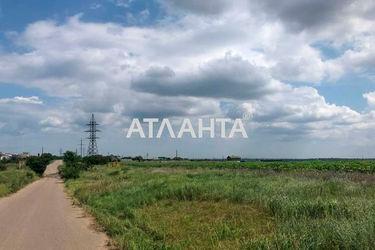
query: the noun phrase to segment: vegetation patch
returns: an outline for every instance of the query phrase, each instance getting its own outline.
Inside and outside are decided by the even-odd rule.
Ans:
[[[26,161],[26,165],[37,174],[37,175],[42,176],[48,165],[52,160],[56,159],[56,157],[49,153],[45,153],[40,156],[34,156],[28,157]]]
[[[99,223],[114,240],[120,249],[275,249],[371,249],[375,244],[375,185],[369,172],[362,176],[359,172],[339,171],[335,174],[332,170],[297,169],[256,169],[213,166],[213,162],[199,162],[199,164],[187,162],[170,162],[162,166],[163,162],[142,162],[110,166],[96,166],[81,172],[79,178],[66,180],[66,184],[70,193],[94,215]]]
[[[202,249],[238,249],[250,244],[254,240],[265,238],[272,234],[274,230],[274,223],[272,218],[262,209],[250,204],[241,204],[224,201],[220,202],[208,201],[184,201],[164,200],[134,211],[136,216],[140,222],[143,229],[157,236],[169,247],[173,249],[179,248]]]
[[[18,169],[15,164],[9,164],[6,169],[2,171],[0,171],[0,197],[2,197],[17,191],[26,185],[34,181],[38,178],[36,174],[34,172],[27,168],[23,169]]]

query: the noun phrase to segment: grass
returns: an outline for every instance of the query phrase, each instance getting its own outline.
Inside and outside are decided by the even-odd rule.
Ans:
[[[267,169],[280,170],[303,169],[323,170],[344,171],[353,172],[351,171],[362,172],[375,173],[375,160],[313,160],[291,161],[257,161],[252,161],[243,162],[229,161],[163,161],[152,161],[138,162],[134,161],[126,163],[130,166],[141,167],[167,167],[200,168],[203,164],[205,168],[209,168],[240,169]]]
[[[249,204],[243,204],[227,202],[213,201],[185,201],[163,200],[135,211],[135,215],[143,224],[142,228],[148,230],[159,237],[167,245],[177,248],[199,248],[203,249],[216,248],[227,249],[234,248],[238,248],[248,239],[263,237],[274,233],[274,226],[273,219],[261,209]]]
[[[367,171],[350,173],[348,168],[341,171],[287,168],[282,170],[276,168],[266,169],[258,166],[253,168],[225,166],[209,162],[173,162],[169,163],[148,162],[144,163],[131,163],[114,167],[106,166],[96,167],[89,171],[84,171],[78,179],[66,181],[67,189],[96,217],[98,222],[113,239],[119,249],[268,249],[272,248],[283,249],[299,248],[304,249],[371,249],[375,244],[375,176]]]
[[[31,170],[27,168],[23,169],[17,169],[16,164],[9,164],[5,170],[0,171],[0,197],[3,197],[17,191],[28,184],[34,181],[38,178],[35,173]]]

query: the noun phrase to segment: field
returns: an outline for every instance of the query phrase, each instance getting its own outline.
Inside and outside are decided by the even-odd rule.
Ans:
[[[375,188],[374,161],[344,161],[262,162],[250,162],[244,163],[226,162],[129,162],[114,166],[98,166],[88,171],[83,171],[78,179],[66,181],[66,185],[69,191],[95,218],[113,240],[115,245],[122,249],[267,249],[289,249],[293,248],[310,249],[371,249],[375,244]]]
[[[37,177],[35,173],[29,169],[28,168],[22,169],[17,169],[16,164],[8,164],[5,170],[0,170],[0,197],[2,197],[17,191],[26,185],[32,182],[37,179]]]

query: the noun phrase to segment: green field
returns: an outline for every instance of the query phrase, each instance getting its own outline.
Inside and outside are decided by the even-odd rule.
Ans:
[[[0,170],[0,197],[2,197],[17,191],[26,185],[32,182],[38,178],[35,173],[31,170],[27,168],[21,169],[17,169],[17,164],[7,164],[6,169],[4,170]]]
[[[88,171],[83,171],[78,179],[66,181],[66,186],[76,199],[91,213],[96,217],[98,222],[112,238],[116,246],[122,249],[290,249],[371,249],[375,244],[375,188],[374,161],[306,161],[302,162],[254,162],[246,163],[222,162],[131,162],[116,166],[98,166]]]

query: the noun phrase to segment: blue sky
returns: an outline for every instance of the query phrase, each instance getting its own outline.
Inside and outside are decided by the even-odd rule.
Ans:
[[[36,21],[48,19],[54,20],[60,23],[64,22],[66,18],[81,13],[83,13],[82,20],[90,22],[114,22],[126,25],[132,24],[126,17],[127,12],[135,15],[140,14],[143,10],[148,10],[150,14],[147,21],[144,25],[153,23],[163,17],[163,11],[157,2],[151,1],[128,1],[106,0],[97,1],[93,0],[84,0],[76,1],[72,0],[60,1],[55,1],[31,0],[27,1],[15,0],[3,0],[1,3],[1,18],[0,29],[3,31],[23,31],[27,25]]]
[[[164,0],[144,1],[136,0],[30,1],[0,0],[0,138],[0,151],[27,151],[36,152],[43,146],[56,154],[60,148],[74,150],[83,134],[85,122],[92,112],[96,114],[103,130],[99,147],[103,153],[165,155],[172,154],[177,146],[187,157],[220,157],[227,154],[239,154],[245,157],[349,157],[375,156],[373,135],[375,111],[375,4],[371,0],[349,1],[331,1],[287,0],[277,4],[270,0],[203,1],[193,0]],[[126,139],[124,134],[132,119],[150,116],[173,119],[177,124],[182,118],[223,117],[236,118],[244,113],[251,113],[252,120],[246,123],[249,139],[191,141],[188,137],[181,141]]]

